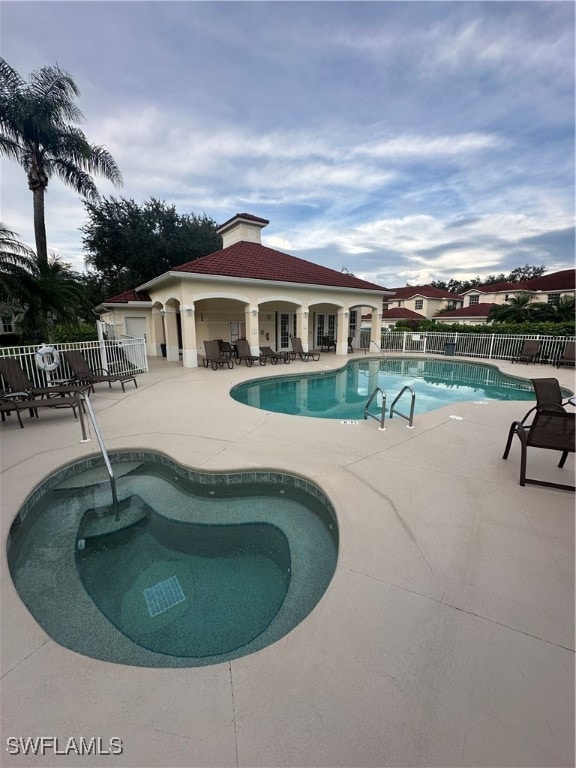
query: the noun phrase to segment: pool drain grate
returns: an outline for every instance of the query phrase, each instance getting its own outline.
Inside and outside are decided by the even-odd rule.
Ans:
[[[144,595],[150,616],[153,617],[163,612],[186,599],[176,575],[169,578],[151,587],[144,589]]]

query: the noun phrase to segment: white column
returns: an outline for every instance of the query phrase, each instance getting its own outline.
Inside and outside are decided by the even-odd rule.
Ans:
[[[245,314],[246,336],[253,356],[257,356],[260,354],[259,345],[259,310],[257,306],[246,307]]]
[[[198,356],[196,332],[195,306],[193,304],[181,306],[182,347],[183,363],[183,367],[188,368],[193,368],[198,367]]]
[[[309,312],[307,307],[301,307],[297,309],[296,318],[296,328],[297,332],[296,335],[301,339],[303,351],[305,352],[309,351],[308,334],[309,333],[308,324]]]
[[[179,360],[179,349],[177,328],[176,315],[175,309],[171,307],[165,307],[164,325],[166,341],[167,361],[178,362]]]
[[[348,310],[338,310],[337,318],[336,349],[336,355],[347,355],[348,349],[347,341],[348,333],[348,326],[349,314]]]
[[[370,342],[370,346],[373,351],[376,351],[372,343],[375,342],[379,350],[381,347],[382,325],[382,313],[375,308],[373,308],[371,326]]]

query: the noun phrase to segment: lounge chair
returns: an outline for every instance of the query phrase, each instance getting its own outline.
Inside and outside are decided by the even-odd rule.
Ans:
[[[203,366],[207,368],[210,364],[213,370],[217,370],[218,366],[223,368],[226,364],[230,370],[234,367],[234,361],[232,358],[221,353],[218,340],[208,340],[204,342],[205,351],[205,355],[203,359]]]
[[[350,336],[348,337],[347,338],[348,352],[351,353],[355,352],[354,351],[353,346],[353,338],[355,337]]]
[[[307,362],[311,359],[314,361],[318,361],[320,358],[320,354],[316,352],[304,352],[302,345],[301,339],[298,337],[291,337],[292,351],[292,355],[293,359],[300,358],[300,360]]]
[[[333,349],[336,353],[336,342],[334,338],[328,335],[324,335],[322,338],[321,347],[321,352],[326,351],[324,352],[329,352]]]
[[[270,346],[261,346],[260,349],[260,354],[268,360],[270,360],[272,364],[276,364],[281,361],[287,364],[290,363],[290,357],[289,353],[284,351],[278,352],[274,351]]]
[[[540,354],[542,343],[540,340],[525,340],[517,357],[511,359],[511,363],[524,361],[530,363],[535,363],[537,360]]]
[[[256,356],[252,355],[248,341],[245,339],[239,339],[236,343],[237,354],[239,363],[244,361],[247,367],[251,367],[255,362],[259,362],[260,365],[266,365],[266,357],[262,355]]]
[[[563,352],[561,356],[559,356],[555,362],[557,369],[563,365],[575,365],[575,350],[576,342],[568,342],[565,347]]]
[[[569,453],[575,453],[575,433],[576,413],[537,405],[534,418],[530,425],[525,424],[528,413],[521,422],[514,421],[510,428],[503,458],[507,459],[514,434],[518,435],[521,445],[520,486],[532,484],[575,491],[575,486],[534,479],[526,477],[527,448],[536,448],[560,451],[561,455],[558,467],[563,468]]]
[[[16,413],[21,428],[24,427],[20,414],[21,411],[29,410],[31,417],[38,417],[38,408],[44,408],[58,409],[67,408],[72,408],[75,419],[77,419],[77,409],[80,404],[80,397],[78,393],[74,393],[66,395],[38,399],[31,396],[24,392],[15,392],[0,396],[0,410],[2,421],[5,421],[5,415],[13,411]]]
[[[71,395],[81,392],[85,394],[89,392],[90,387],[86,384],[63,383],[42,387],[36,387],[20,363],[16,358],[4,357],[0,359],[0,374],[8,387],[11,393],[21,393],[23,392],[32,397],[53,398],[59,396],[64,396]]]
[[[66,361],[73,375],[73,380],[81,384],[85,384],[89,385],[92,392],[94,392],[94,384],[99,383],[107,382],[111,389],[112,383],[119,382],[122,387],[122,391],[125,392],[125,384],[131,380],[137,388],[137,382],[135,376],[131,374],[113,374],[104,369],[98,369],[93,372],[81,351],[75,350],[62,351],[62,356]]]
[[[531,379],[537,399],[537,406],[543,406],[564,410],[564,406],[568,404],[569,399],[563,401],[560,385],[558,379],[551,377],[549,378],[539,378]]]

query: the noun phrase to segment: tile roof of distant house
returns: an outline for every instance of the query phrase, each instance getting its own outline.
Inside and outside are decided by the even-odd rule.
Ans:
[[[439,322],[443,322],[444,318],[465,317],[487,317],[491,308],[496,305],[495,303],[485,302],[479,302],[479,303],[444,312],[440,315],[435,316],[435,319]]]
[[[396,308],[391,308],[382,312],[382,316],[383,320],[390,319],[425,319],[425,316],[409,309],[405,308],[398,307]]]
[[[387,292],[385,287],[361,279],[349,274],[318,265],[314,263],[264,246],[258,243],[239,241],[223,249],[192,261],[172,268],[171,273],[201,274],[245,279],[317,285]]]
[[[145,291],[128,290],[109,299],[106,299],[104,303],[118,303],[141,302],[150,302],[151,300],[149,294]]]
[[[499,282],[487,285],[478,285],[464,292],[464,294],[477,293],[491,293],[520,291],[524,290],[523,284],[517,282],[501,281]]]
[[[421,285],[417,286],[409,286],[389,289],[394,291],[394,295],[390,297],[391,300],[402,299],[410,299],[416,296],[420,296],[426,298],[438,298],[459,299],[463,298],[460,295],[431,285]]]
[[[522,284],[527,290],[536,291],[563,290],[576,290],[576,269],[568,269],[526,280]]]
[[[540,291],[544,292],[551,291],[572,291],[576,290],[576,269],[568,269],[533,278],[520,282],[501,281],[493,284],[476,286],[463,293],[467,294],[476,293],[520,292],[525,291],[535,292]]]

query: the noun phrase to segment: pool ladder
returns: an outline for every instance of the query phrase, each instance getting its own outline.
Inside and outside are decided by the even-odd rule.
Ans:
[[[78,409],[82,432],[82,442],[88,442],[90,439],[87,434],[84,417],[84,405],[85,405],[96,435],[110,481],[112,497],[114,517],[115,522],[119,520],[119,509],[116,485],[116,479],[114,475],[109,457],[97,422],[96,417],[88,396],[83,393],[78,393]]]
[[[394,400],[390,408],[390,420],[395,414],[405,419],[409,422],[406,428],[413,429],[413,420],[415,401],[416,396],[414,390],[406,384],[400,391]],[[385,425],[386,403],[386,392],[381,388],[377,386],[372,393],[364,409],[364,421],[368,418],[372,418],[380,422],[379,430],[382,431],[386,429]],[[397,410],[395,406],[405,392],[410,392],[410,410],[409,415],[404,414]],[[369,412],[370,405],[380,392],[382,399],[381,412],[379,416]]]

